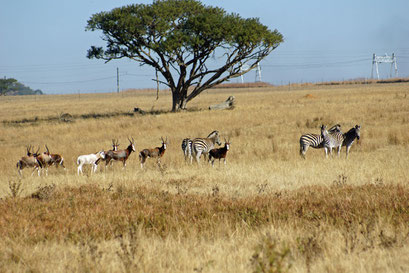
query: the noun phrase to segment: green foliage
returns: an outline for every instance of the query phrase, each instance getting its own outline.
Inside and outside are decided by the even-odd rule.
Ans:
[[[5,79],[0,79],[0,95],[37,95],[37,94],[41,95],[43,94],[41,90],[35,90],[35,91],[19,82],[15,79],[11,78],[3,78]]]
[[[91,46],[86,57],[102,59],[108,61],[125,57],[153,67],[162,75],[165,80],[163,84],[167,85],[173,93],[173,110],[184,108],[185,104],[206,89],[243,74],[254,68],[265,57],[283,41],[283,35],[276,30],[272,31],[260,23],[258,18],[245,19],[236,14],[228,14],[221,8],[202,5],[201,1],[191,0],[157,0],[150,5],[138,4],[130,5],[95,14],[89,19],[86,29],[92,31],[99,30],[103,31],[103,40],[107,42],[106,48]],[[225,64],[215,69],[209,69],[205,63],[215,54],[219,55]],[[243,70],[243,64],[247,64],[248,69]],[[193,88],[188,95],[188,89],[191,85]]]

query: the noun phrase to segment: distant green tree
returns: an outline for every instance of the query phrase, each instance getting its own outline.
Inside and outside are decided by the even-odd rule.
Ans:
[[[5,79],[0,79],[0,95],[5,95],[17,82],[17,80],[12,78],[3,78]]]
[[[227,14],[225,10],[217,7],[206,6],[196,0],[155,0],[151,5],[135,4],[113,9],[108,12],[102,12],[92,15],[85,29],[91,31],[100,30],[103,34],[102,38],[106,43],[106,48],[93,46],[88,51],[87,57],[110,61],[114,59],[127,58],[133,59],[143,65],[151,66],[162,75],[165,81],[161,82],[169,87],[173,95],[172,112],[185,108],[187,103],[205,90],[228,80],[242,75],[255,68],[260,61],[272,52],[283,40],[283,35],[276,30],[270,30],[259,22],[258,18],[245,19],[236,14]],[[216,59],[223,64],[216,67]]]
[[[32,95],[37,94],[42,95],[43,93],[42,91],[38,89],[34,91],[30,88],[17,81],[16,79],[12,78],[3,78],[5,79],[0,79],[0,95],[5,95],[8,93],[14,95]]]

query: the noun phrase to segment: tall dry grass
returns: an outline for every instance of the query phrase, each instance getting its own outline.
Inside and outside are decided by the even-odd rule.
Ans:
[[[409,86],[406,82],[380,85],[302,86],[290,91],[274,87],[212,90],[204,93],[188,106],[195,111],[168,113],[171,96],[162,90],[158,101],[154,91],[129,91],[118,94],[90,94],[55,96],[1,97],[0,174],[0,237],[0,270],[7,272],[35,271],[44,272],[67,271],[122,272],[403,272],[409,271],[409,237],[408,138]],[[137,150],[159,146],[161,137],[168,137],[169,144],[160,168],[149,158],[144,170],[139,167],[137,153],[130,156],[126,170],[117,162],[105,172],[100,164],[97,174],[76,175],[75,161],[78,155],[110,148],[112,139],[120,139],[121,148],[126,148],[130,136],[135,139]],[[318,133],[321,123],[331,125],[339,122],[345,132],[357,123],[362,126],[360,144],[354,143],[347,161],[343,152],[340,158],[325,159],[323,150],[308,149],[306,161],[299,157],[299,137],[304,133]],[[205,136],[213,130],[219,130],[222,137],[230,137],[231,143],[227,166],[215,164],[213,169],[202,160],[200,166],[185,164],[180,145],[183,138]],[[27,144],[43,147],[46,143],[52,152],[64,155],[67,170],[50,168],[48,177],[30,176],[31,170],[25,169],[21,179],[17,174],[15,163],[23,155]],[[236,97],[237,105],[234,110],[208,111],[208,105],[224,101],[230,94]],[[62,122],[59,118],[65,112],[74,117],[72,122]],[[134,106],[147,111],[147,115],[131,114]]]

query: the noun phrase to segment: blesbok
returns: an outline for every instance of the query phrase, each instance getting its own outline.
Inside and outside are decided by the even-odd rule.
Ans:
[[[106,164],[105,167],[107,167],[111,160],[120,161],[124,162],[123,163],[123,167],[126,168],[126,162],[131,153],[136,151],[135,148],[134,141],[133,137],[131,141],[128,137],[128,139],[130,143],[126,149],[124,150],[112,151],[108,151],[105,156],[105,160]]]
[[[82,170],[83,165],[86,164],[92,165],[91,173],[91,175],[93,171],[95,173],[97,169],[97,165],[96,162],[97,160],[102,158],[103,159],[105,158],[105,154],[103,150],[100,151],[94,154],[82,155],[80,155],[77,159],[77,164],[79,165],[77,171],[78,175],[83,173]]]
[[[225,143],[224,147],[219,148],[215,148],[209,151],[209,162],[211,162],[213,168],[214,166],[214,161],[215,159],[219,159],[219,166],[220,164],[220,160],[223,159],[224,159],[224,163],[226,166],[226,160],[227,152],[229,151],[230,147],[230,139],[226,140],[225,138]]]
[[[161,158],[164,154],[166,150],[167,140],[167,136],[165,141],[162,136],[161,138],[162,146],[160,147],[156,147],[152,149],[143,149],[141,152],[140,150],[139,157],[142,170],[147,158],[157,158],[157,163],[159,167],[161,166],[160,161]]]
[[[38,161],[37,157],[39,156],[38,151],[39,153],[39,146],[38,149],[34,154],[34,150],[31,151],[33,148],[30,144],[27,148],[26,146],[27,151],[27,155],[22,157],[17,163],[16,166],[18,170],[19,175],[21,176],[22,174],[22,170],[27,167],[31,167],[34,169],[33,170],[31,174],[32,176],[34,172],[36,169],[38,172],[38,176],[40,176],[40,169],[42,166],[40,162]]]
[[[46,175],[48,175],[48,167],[54,165],[56,165],[56,169],[60,165],[65,169],[64,163],[63,165],[64,160],[62,156],[58,154],[50,154],[49,149],[47,145],[45,145],[46,151],[38,156],[38,160],[39,160],[42,166],[46,171]]]
[[[112,139],[112,149],[107,151],[104,151],[106,155],[109,153],[116,151],[118,151],[119,145],[120,147],[119,140],[117,139]],[[101,159],[97,161],[96,164],[100,164],[99,163],[100,160],[106,161],[107,157],[103,158],[105,159]],[[113,165],[113,161],[111,161],[111,166]]]

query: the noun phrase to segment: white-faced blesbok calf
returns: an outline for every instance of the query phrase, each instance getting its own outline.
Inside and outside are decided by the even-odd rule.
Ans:
[[[219,148],[215,148],[209,151],[209,162],[211,162],[213,168],[214,166],[214,161],[215,159],[219,159],[219,166],[220,164],[220,160],[223,159],[224,159],[224,163],[226,166],[226,160],[227,152],[229,151],[230,147],[230,139],[226,140],[225,138],[225,143],[224,147]]]
[[[107,152],[105,156],[105,160],[106,164],[105,167],[107,167],[111,160],[119,161],[123,162],[123,168],[126,168],[126,162],[131,153],[136,151],[135,148],[134,141],[133,137],[132,140],[128,138],[128,139],[130,143],[126,149],[124,150],[113,151],[111,150]]]
[[[19,175],[21,176],[22,174],[22,170],[27,167],[29,167],[33,168],[32,174],[30,175],[34,175],[33,174],[36,169],[38,172],[38,176],[40,176],[40,169],[42,166],[40,162],[38,161],[37,157],[39,156],[38,151],[39,153],[39,146],[38,149],[34,154],[34,150],[30,150],[34,148],[30,145],[27,148],[26,146],[27,152],[27,156],[23,156],[17,163],[16,166],[18,170]]]
[[[103,150],[100,151],[94,154],[82,155],[80,155],[77,159],[77,164],[79,165],[77,171],[78,175],[81,173],[79,172],[83,173],[82,170],[83,165],[86,164],[92,165],[91,173],[91,175],[93,171],[95,173],[97,169],[97,165],[96,163],[99,159],[103,158],[101,159],[105,158],[105,154]]]
[[[161,137],[162,145],[161,147],[156,147],[152,149],[143,149],[141,152],[140,150],[139,157],[142,170],[147,158],[157,158],[157,163],[159,167],[161,166],[160,161],[161,158],[164,154],[166,150],[167,140],[167,136],[165,141],[163,138],[164,137]]]

